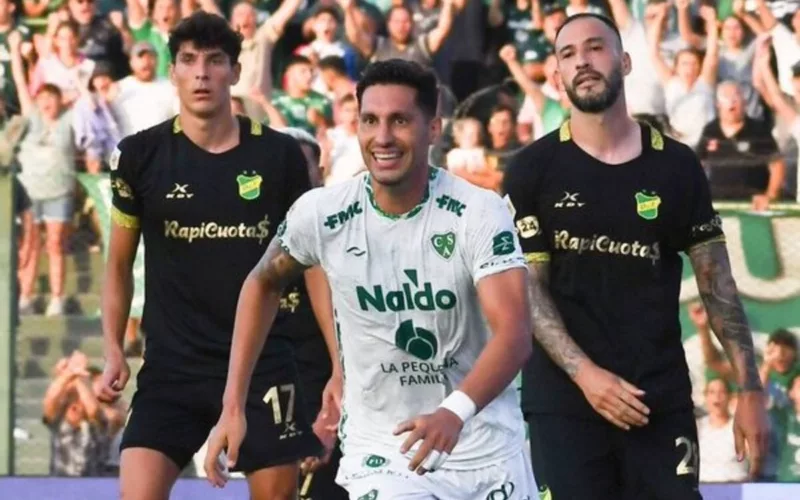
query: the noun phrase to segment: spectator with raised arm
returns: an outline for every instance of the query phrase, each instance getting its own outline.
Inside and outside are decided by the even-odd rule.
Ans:
[[[669,3],[659,3],[655,11],[655,17],[650,28],[649,39],[650,54],[655,65],[655,69],[665,89],[665,106],[669,122],[678,140],[693,148],[697,146],[705,125],[715,117],[714,100],[714,91],[717,79],[718,53],[718,35],[716,13],[713,7],[705,5],[700,7],[700,13],[708,33],[705,56],[701,56],[695,49],[685,49],[678,52],[673,67],[668,66],[661,53],[660,46],[670,5]],[[678,5],[678,9],[688,9],[687,1],[683,0]]]
[[[765,32],[770,34],[775,55],[779,81],[782,91],[793,96],[795,90],[792,84],[792,68],[800,59],[800,10],[795,11],[791,16],[791,29],[777,19],[766,0],[755,0],[758,19]]]
[[[143,0],[126,0],[128,19],[128,25],[133,35],[134,42],[149,42],[154,49],[156,60],[156,76],[164,78],[169,77],[169,66],[171,62],[171,57],[167,43],[169,38],[169,34],[180,19],[180,12],[178,0],[146,0],[146,4]],[[204,0],[209,2],[213,4],[213,0]]]
[[[46,84],[50,84],[59,88],[63,101],[64,106],[69,107],[77,100],[88,87],[88,83],[94,70],[95,62],[81,54],[78,49],[78,25],[73,21],[69,20],[60,22],[54,30],[53,50],[39,59],[32,76],[30,91],[32,95],[36,95],[41,87]]]
[[[59,87],[49,83],[42,84],[34,98],[27,88],[21,52],[22,36],[13,32],[9,37],[12,61],[12,72],[18,91],[22,113],[26,122],[25,132],[19,144],[18,161],[21,167],[19,178],[32,201],[32,208],[37,226],[32,244],[31,255],[25,267],[19,269],[20,292],[19,309],[22,314],[31,312],[41,248],[38,225],[44,224],[46,237],[45,248],[48,255],[50,298],[45,314],[49,316],[57,316],[64,313],[65,251],[64,247],[72,213],[75,184],[75,148],[71,114],[64,104],[64,98]]]
[[[770,48],[771,41],[769,36],[760,38],[753,69],[753,81],[756,88],[761,94],[764,100],[776,113],[779,125],[788,131],[798,144],[800,144],[800,115],[797,110],[797,100],[785,94],[780,87],[778,81],[772,71]],[[787,173],[787,182],[784,190],[797,200],[798,192],[798,181],[797,170],[800,159],[796,159],[792,163],[794,167],[793,171]],[[794,90],[793,95],[800,96],[800,65],[794,65],[792,73],[791,85]]]
[[[658,121],[666,114],[664,98],[664,90],[656,69],[654,61],[648,48],[648,42],[647,33],[658,19],[659,10],[663,8],[650,2],[646,8],[643,22],[636,19],[631,13],[626,0],[609,0],[609,4],[613,18],[620,32],[624,49],[629,55],[631,59],[631,71],[624,79],[626,103],[628,107],[628,112],[634,117],[650,121]]]
[[[43,421],[51,430],[50,476],[89,477],[102,475],[104,467],[103,459],[106,454],[102,434],[106,432],[107,426],[104,412],[92,389],[89,379],[88,360],[83,353],[76,351],[68,358],[62,359],[55,368],[55,375],[43,398]]]
[[[231,96],[242,99],[246,114],[257,121],[263,121],[266,117],[261,103],[252,101],[253,89],[257,87],[260,91],[259,95],[265,96],[269,99],[272,95],[272,78],[271,74],[272,54],[275,45],[283,35],[288,23],[298,10],[301,0],[284,0],[276,12],[258,27],[257,22],[257,12],[253,4],[245,0],[240,0],[232,7],[230,20],[231,27],[242,35],[242,48],[238,60],[241,66],[239,81],[231,89]]]
[[[114,80],[119,79],[129,74],[128,62],[126,54],[134,42],[132,34],[124,22],[124,17],[121,11],[111,12],[107,17],[98,13],[97,0],[67,0],[66,4],[70,17],[78,25],[78,51],[84,56],[96,62],[104,62],[110,66]]]
[[[94,174],[100,173],[108,162],[116,146],[122,138],[120,128],[114,115],[113,104],[119,94],[119,84],[114,81],[112,67],[107,63],[101,62],[96,64],[94,71],[89,83],[89,91],[78,100],[73,108],[73,127],[75,135],[76,146],[85,153],[86,172]]]
[[[25,59],[29,58],[33,50],[31,39],[31,32],[27,26],[17,23],[15,19],[16,5],[12,0],[0,0],[0,70],[0,95],[4,102],[5,113],[9,115],[18,114],[20,110],[19,100],[15,83],[12,75],[11,64],[11,52],[8,39],[13,32],[21,34],[22,42],[20,50]]]
[[[387,14],[386,28],[388,36],[384,37],[359,30],[355,13],[357,8],[353,0],[341,0],[342,5],[345,12],[345,28],[348,39],[364,58],[373,61],[381,61],[396,58],[410,60],[426,66],[431,66],[433,62],[433,56],[439,51],[450,31],[455,13],[453,0],[443,0],[442,10],[436,29],[418,36],[413,33],[413,23],[411,10],[404,6],[393,6]]]
[[[555,56],[551,56],[547,61],[551,63],[551,70],[548,75],[548,80],[541,86],[534,82],[526,73],[517,58],[517,50],[510,44],[503,47],[499,53],[501,60],[505,62],[510,73],[525,95],[520,113],[520,123],[521,139],[525,142],[531,139],[537,139],[558,128],[568,116],[569,101],[560,91],[560,86],[555,78],[556,60]],[[545,87],[549,83],[549,93],[545,93]],[[556,93],[556,99],[552,94]]]

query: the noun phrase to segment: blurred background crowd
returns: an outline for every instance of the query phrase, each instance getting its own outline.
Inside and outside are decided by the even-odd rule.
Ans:
[[[445,134],[431,152],[430,161],[473,183],[499,192],[506,162],[521,147],[560,127],[570,114],[570,103],[557,76],[553,44],[557,29],[569,15],[585,12],[604,14],[616,22],[633,66],[624,83],[630,114],[695,149],[708,176],[715,202],[736,202],[746,213],[770,217],[788,201],[798,200],[797,166],[800,125],[800,0],[30,0],[0,0],[0,165],[13,168],[18,181],[19,313],[16,473],[80,476],[115,475],[118,467],[118,440],[127,413],[124,399],[108,406],[97,401],[94,382],[100,370],[101,342],[97,316],[108,202],[104,189],[110,156],[120,139],[170,118],[178,111],[177,95],[169,80],[168,33],[181,18],[199,9],[223,15],[242,36],[241,79],[232,90],[232,112],[284,129],[314,147],[325,184],[341,182],[365,169],[356,137],[358,114],[354,91],[360,70],[371,61],[403,57],[433,68],[439,77]],[[697,346],[693,369],[701,451],[700,479],[704,482],[745,481],[747,466],[735,460],[731,428],[736,398],[730,368],[711,334],[701,306],[689,305],[686,320]],[[797,332],[781,327],[760,341],[762,378],[768,386],[773,429],[771,456],[762,481],[800,482],[800,366],[797,359]],[[125,346],[132,361],[141,357],[143,343],[137,313],[130,321]]]

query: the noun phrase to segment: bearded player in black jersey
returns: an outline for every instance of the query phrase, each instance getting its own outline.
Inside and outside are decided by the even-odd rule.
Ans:
[[[145,241],[146,290],[143,326],[148,332],[144,361],[121,446],[121,496],[128,500],[165,500],[178,476],[204,442],[220,414],[238,295],[245,277],[259,259],[291,204],[311,187],[305,160],[296,140],[247,119],[231,115],[229,87],[238,81],[241,40],[222,17],[199,12],[183,20],[170,35],[169,47],[173,62],[170,72],[182,105],[178,117],[124,139],[111,161],[113,200],[111,237],[102,306],[106,364],[103,376],[103,399],[117,398],[130,374],[121,348],[132,292],[131,268],[140,235]],[[228,470],[245,472],[253,500],[296,499],[299,461],[320,452],[320,443],[312,431],[289,343],[284,336],[271,337],[259,360],[246,401],[237,402],[251,424],[238,456],[227,456]],[[308,294],[330,299],[323,272],[313,268],[306,273]]]
[[[560,76],[573,106],[570,120],[559,129],[520,151],[506,171],[504,185],[514,209],[518,233],[530,267],[533,315],[548,325],[533,332],[538,344],[523,375],[523,408],[530,423],[532,453],[538,483],[558,500],[688,500],[701,498],[698,488],[698,447],[688,370],[682,345],[678,315],[682,265],[679,251],[688,254],[712,326],[735,368],[740,392],[733,426],[738,459],[749,458],[752,473],[758,470],[766,449],[767,423],[750,330],[733,279],[719,216],[712,207],[707,181],[695,154],[687,147],[628,117],[622,81],[632,68],[615,25],[605,17],[583,14],[570,17],[557,34],[555,48]]]

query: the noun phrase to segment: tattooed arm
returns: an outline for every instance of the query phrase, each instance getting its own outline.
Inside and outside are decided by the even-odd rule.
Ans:
[[[768,450],[769,425],[766,413],[762,384],[756,364],[752,335],[732,276],[730,263],[724,240],[712,239],[711,241],[694,246],[688,252],[695,274],[700,295],[705,305],[711,327],[721,342],[733,368],[740,391],[734,421],[734,438],[737,457],[741,462],[747,454],[749,460],[751,479],[757,478],[762,466],[762,459]]]
[[[549,279],[549,261],[544,261],[529,263],[529,293],[534,337],[552,360],[574,380],[577,373],[579,365],[589,359],[586,355],[570,336],[547,290]]]
[[[708,315],[710,325],[723,347],[735,372],[736,381],[742,391],[760,391],[762,386],[757,367],[752,335],[740,300],[732,273],[727,249],[724,241],[713,241],[693,247],[688,253],[696,276],[697,286]]]
[[[547,290],[549,279],[549,262],[545,259],[529,259],[529,291],[534,337],[555,364],[559,366],[579,387],[587,400],[595,411],[617,427],[627,430],[632,426],[642,426],[646,424],[649,410],[639,399],[644,392],[618,376],[593,363],[569,334]]]
[[[245,280],[239,298],[236,314],[227,382],[223,402],[225,407],[243,408],[255,364],[263,349],[268,333],[271,328],[279,308],[280,298],[284,288],[302,275],[306,268],[298,262],[281,247],[279,239],[275,238],[270,243],[264,255]]]

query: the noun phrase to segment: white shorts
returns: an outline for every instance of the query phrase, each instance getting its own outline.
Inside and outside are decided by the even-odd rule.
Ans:
[[[473,470],[440,469],[421,476],[407,469],[409,460],[398,452],[390,455],[348,454],[341,459],[336,482],[348,491],[351,500],[532,500],[538,499],[538,492],[530,462],[523,449],[517,454],[501,463]]]

